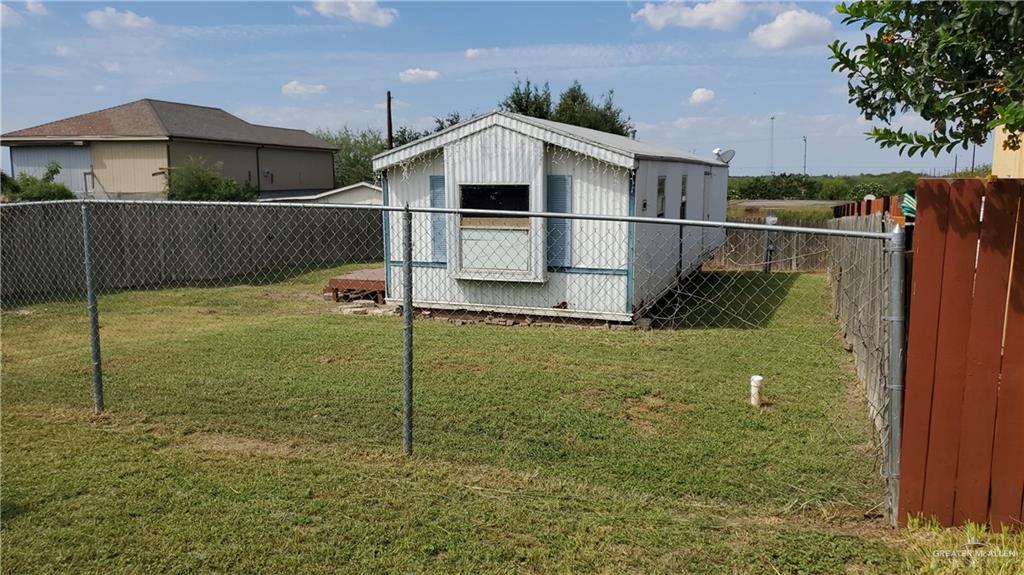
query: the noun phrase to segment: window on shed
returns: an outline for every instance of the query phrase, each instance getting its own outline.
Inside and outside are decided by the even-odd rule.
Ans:
[[[529,210],[529,185],[461,185],[461,207],[465,209],[475,209],[525,212]],[[529,218],[510,215],[497,216],[491,215],[463,215],[461,224],[462,228],[516,228],[527,229],[529,225]]]
[[[683,174],[681,182],[681,193],[680,208],[679,219],[685,219],[686,217],[687,187],[687,174]]]
[[[500,281],[509,278],[508,274],[522,274],[532,269],[532,260],[530,238],[530,217],[512,214],[502,215],[477,215],[467,214],[462,216],[460,225],[461,249],[461,267],[463,271],[475,274],[487,273],[472,279],[491,279]],[[498,210],[502,211],[525,212],[529,210],[530,185],[460,185],[461,207],[465,209]]]
[[[666,189],[666,176],[659,176],[657,183],[656,212],[656,217],[665,217]]]

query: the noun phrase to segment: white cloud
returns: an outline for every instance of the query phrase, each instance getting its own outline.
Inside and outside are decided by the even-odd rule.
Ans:
[[[404,83],[421,83],[433,81],[439,78],[440,75],[438,71],[430,69],[410,68],[400,72],[399,77],[400,81]]]
[[[335,18],[346,18],[358,23],[364,23],[379,27],[386,27],[392,24],[398,16],[398,10],[379,6],[375,0],[343,0],[339,1],[329,0],[318,0],[313,3],[314,10],[323,16]]]
[[[293,80],[288,82],[281,87],[282,94],[291,97],[300,97],[318,94],[324,94],[328,92],[326,85],[320,84],[310,84],[301,82],[297,80]]]
[[[118,29],[144,29],[152,27],[155,23],[153,19],[149,17],[139,15],[129,10],[119,11],[111,7],[106,7],[102,10],[92,10],[85,15],[86,21],[92,28],[103,31],[108,31]]]
[[[307,17],[312,16],[312,12],[308,9],[304,7],[296,5],[293,5],[292,8],[295,14],[302,17]]]
[[[747,7],[742,3],[731,0],[711,0],[707,2],[691,4],[675,1],[660,3],[646,3],[643,8],[632,14],[631,18],[635,22],[643,22],[655,30],[660,30],[670,26],[689,28],[709,28],[719,30],[731,30],[747,16]]]
[[[758,26],[749,35],[749,39],[758,47],[770,50],[779,50],[804,45],[821,44],[830,38],[832,31],[831,22],[823,16],[801,9],[792,9],[779,14],[772,22]]]
[[[22,20],[21,15],[5,3],[0,3],[0,26],[5,27],[13,26],[19,24]]]
[[[691,94],[688,101],[691,106],[696,106],[708,103],[714,100],[716,96],[715,91],[705,88],[696,88]]]
[[[120,73],[122,69],[120,63],[115,61],[102,61],[100,64],[102,68],[106,71],[110,73]]]
[[[105,86],[103,85],[97,85],[93,86],[93,91],[98,93],[101,92],[105,91]]]
[[[474,59],[497,53],[499,48],[467,48],[464,53],[465,58],[470,59]]]
[[[63,44],[59,44],[53,47],[53,54],[60,57],[66,57],[72,55],[72,50],[67,46]]]
[[[42,2],[38,0],[27,0],[26,5],[26,10],[30,15],[37,16],[43,16],[48,14],[48,10]]]

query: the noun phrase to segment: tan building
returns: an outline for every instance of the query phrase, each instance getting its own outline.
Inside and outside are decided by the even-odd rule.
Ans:
[[[1003,127],[999,127],[995,132],[995,137],[993,151],[992,174],[1001,178],[1024,178],[1024,146],[1017,150],[1003,149],[1003,143],[1006,137],[1006,132]]]
[[[222,173],[241,183],[255,186],[263,198],[281,194],[314,194],[334,188],[333,146],[306,131],[251,124],[218,108],[144,99],[122,105],[4,134],[0,139],[3,145],[10,147],[12,172],[40,175],[51,161],[59,162],[62,169],[58,179],[78,195],[114,199],[160,199],[164,197],[167,173],[192,158],[202,158],[210,165],[219,164]]]

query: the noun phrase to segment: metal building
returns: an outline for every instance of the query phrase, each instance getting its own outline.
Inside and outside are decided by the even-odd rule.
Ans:
[[[1,137],[3,145],[10,147],[12,172],[40,176],[51,161],[57,161],[62,169],[56,180],[67,185],[76,195],[106,199],[163,199],[168,171],[193,158],[202,158],[211,166],[218,165],[224,175],[257,188],[261,195],[279,193],[313,194],[334,188],[333,145],[305,131],[252,124],[217,108],[147,99],[6,133]]]
[[[505,112],[492,112],[374,157],[373,169],[382,173],[385,204],[419,207],[489,209],[594,215],[678,218],[721,221],[725,219],[728,166],[717,160],[703,159],[613,134]],[[457,214],[418,214],[413,236],[413,296],[416,307],[473,310],[628,321],[703,263],[724,240],[724,230],[628,222],[526,217],[486,218]],[[402,302],[402,262],[400,214],[385,215],[387,299]]]

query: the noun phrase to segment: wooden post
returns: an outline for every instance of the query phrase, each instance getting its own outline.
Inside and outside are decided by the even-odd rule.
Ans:
[[[386,94],[386,103],[387,125],[387,145],[388,149],[393,149],[393,134],[392,111],[392,96],[390,90]]]

